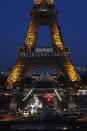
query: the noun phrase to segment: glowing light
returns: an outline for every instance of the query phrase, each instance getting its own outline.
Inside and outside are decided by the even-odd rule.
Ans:
[[[87,94],[87,90],[79,90],[79,93],[83,94],[81,95],[86,95]]]
[[[24,102],[26,100],[33,91],[35,89],[31,89],[31,90],[23,100]]]
[[[40,108],[42,108],[43,105],[42,104],[39,100],[37,96],[35,95],[34,95],[35,107]]]
[[[59,100],[62,101],[62,99],[59,94],[58,95],[57,89],[54,89],[55,92]]]
[[[5,93],[5,96],[13,96],[11,94]]]
[[[29,117],[29,112],[25,112],[25,110],[23,113],[24,117]]]
[[[34,95],[34,100],[31,104],[29,103],[26,107],[25,109],[29,111],[30,113],[31,111],[32,116],[33,114],[38,112],[38,107],[40,110],[43,106],[42,103],[41,103],[36,95]]]
[[[49,107],[52,102],[52,99],[56,96],[53,94],[47,94],[45,90],[44,94],[46,94],[42,97],[45,98],[47,100]]]
[[[66,127],[64,127],[64,130],[68,130],[68,128]]]

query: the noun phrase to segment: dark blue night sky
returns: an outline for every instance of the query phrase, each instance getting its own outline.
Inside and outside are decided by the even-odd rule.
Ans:
[[[35,0],[0,0],[0,44],[0,67],[8,67],[13,65],[14,64],[15,64],[17,57],[17,47],[22,47],[24,43],[25,37],[27,33],[28,27],[30,20],[29,10],[31,10],[33,6],[33,1]],[[78,65],[87,66],[87,0],[55,0],[55,6],[56,8],[59,12],[58,20],[60,25],[64,40],[64,42],[67,47],[71,47],[71,56],[73,63],[73,64]],[[41,44],[43,45],[47,45],[47,46],[51,45],[51,42],[48,27],[40,27],[39,35],[38,36],[37,45],[41,46]]]

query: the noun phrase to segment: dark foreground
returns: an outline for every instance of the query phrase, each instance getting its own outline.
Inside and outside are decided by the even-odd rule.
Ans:
[[[41,120],[35,121],[29,120],[23,121],[24,120],[20,121],[9,121],[5,122],[7,121],[0,122],[0,131],[3,130],[18,131],[26,131],[24,130],[33,131],[45,131],[43,130],[48,131],[52,131],[50,130],[57,131],[62,131],[64,130],[69,131],[67,130],[76,131],[74,130],[79,131],[87,131],[87,121],[83,121],[71,120],[43,120],[45,121]]]

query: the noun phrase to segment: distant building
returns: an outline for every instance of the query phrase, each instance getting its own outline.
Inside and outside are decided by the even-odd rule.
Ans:
[[[46,72],[42,72],[40,75],[40,80],[44,81],[48,81],[49,79],[49,74]]]
[[[10,70],[2,69],[0,71],[0,76],[4,77],[8,77],[11,71]]]
[[[15,112],[17,111],[17,104],[15,100],[15,98],[13,98],[10,103],[10,111]]]
[[[80,67],[76,67],[77,70],[80,75],[85,76],[87,75],[87,67],[82,67],[78,66]]]

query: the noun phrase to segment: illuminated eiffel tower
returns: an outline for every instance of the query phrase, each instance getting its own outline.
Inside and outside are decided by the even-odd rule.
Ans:
[[[7,87],[8,89],[12,89],[16,84],[21,82],[28,73],[32,71],[37,67],[44,66],[52,67],[57,69],[59,71],[64,75],[66,79],[68,79],[74,83],[76,87],[82,87],[81,79],[80,78],[76,70],[71,61],[69,56],[70,52],[70,49],[65,47],[63,42],[61,33],[56,16],[57,18],[58,13],[55,8],[54,5],[54,0],[34,0],[34,6],[32,10],[30,11],[31,19],[28,32],[25,41],[24,46],[21,48],[19,48],[18,55],[18,59],[15,65],[12,70],[12,71],[7,80]],[[51,36],[53,47],[47,48],[43,48],[35,47],[36,42],[38,33],[38,30],[40,25],[48,25],[50,30],[50,34]]]

